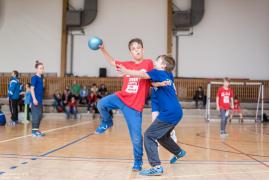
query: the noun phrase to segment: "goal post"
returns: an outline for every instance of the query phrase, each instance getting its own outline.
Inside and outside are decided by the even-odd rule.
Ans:
[[[256,121],[260,120],[262,123],[263,119],[264,107],[264,84],[261,82],[232,82],[231,81],[230,86],[234,91],[234,87],[239,95],[240,97],[240,91],[246,91],[244,90],[248,89],[250,90],[248,92],[252,94],[253,95],[251,95],[254,100],[255,97],[256,106],[255,121]],[[207,101],[206,108],[205,119],[209,121],[213,119],[212,116],[212,98],[213,100],[216,96],[217,89],[216,88],[221,86],[222,84],[223,86],[223,82],[213,81],[211,81],[211,82],[207,84]],[[214,92],[212,92],[213,90],[214,88]],[[256,94],[257,98],[255,96]]]

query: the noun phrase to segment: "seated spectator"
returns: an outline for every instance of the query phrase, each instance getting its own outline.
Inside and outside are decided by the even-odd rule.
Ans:
[[[80,85],[75,81],[77,80],[74,80],[72,85],[71,88],[71,93],[77,98],[75,99],[79,99],[80,89],[81,89]]]
[[[79,96],[80,100],[79,103],[82,104],[88,104],[88,94],[89,96],[88,90],[86,86],[82,86],[84,87],[80,90],[80,98]]]
[[[56,93],[53,95],[54,99],[54,104],[53,102],[54,107],[57,111],[58,112],[63,112],[64,110],[63,104],[62,101],[62,97],[61,93]]]
[[[0,107],[0,126],[5,126],[6,122],[6,118],[4,113],[3,113],[1,109],[1,104]]]
[[[203,109],[205,107],[206,103],[206,96],[204,95],[204,91],[201,86],[200,88],[199,86],[198,91],[197,89],[193,98],[195,101],[196,108],[198,108],[198,103],[200,100],[203,104]]]
[[[230,123],[232,119],[234,115],[234,114],[238,114],[240,119],[239,118],[239,122],[243,122],[243,114],[240,107],[240,102],[238,97],[236,95],[234,98],[234,108],[233,108],[231,113],[230,114],[229,121]]]
[[[98,112],[97,107],[97,96],[92,92],[91,92],[88,97],[88,113],[92,113],[93,115],[93,119],[95,118],[95,114]]]
[[[77,104],[76,99],[74,96],[72,97],[70,102],[68,102],[67,110],[66,115],[67,113],[67,119],[70,119],[70,115],[74,115],[74,119],[77,119],[77,111],[78,113],[77,108]]]
[[[98,92],[98,88],[96,84],[97,83],[94,83],[91,88],[90,91],[94,93],[96,96]]]
[[[99,99],[100,99],[108,95],[108,92],[106,87],[105,84],[101,84],[100,89],[99,87],[97,95]]]
[[[70,88],[66,88],[64,91],[64,93],[62,95],[62,103],[64,108],[65,110],[65,108],[68,104],[68,103],[71,99],[72,95],[69,89]]]

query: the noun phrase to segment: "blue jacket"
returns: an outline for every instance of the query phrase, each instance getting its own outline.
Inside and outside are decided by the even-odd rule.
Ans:
[[[18,100],[20,95],[21,89],[20,84],[18,79],[14,77],[12,77],[9,84],[8,89],[8,97],[12,100]]]

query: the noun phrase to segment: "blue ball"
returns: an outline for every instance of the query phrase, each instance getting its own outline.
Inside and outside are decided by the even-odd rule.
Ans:
[[[88,47],[93,50],[98,50],[100,45],[104,44],[103,43],[103,42],[100,38],[96,37],[93,37],[89,39],[88,43]]]

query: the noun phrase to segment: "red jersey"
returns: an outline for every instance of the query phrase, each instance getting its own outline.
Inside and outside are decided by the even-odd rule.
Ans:
[[[95,95],[91,96],[90,94],[88,97],[88,101],[91,105],[91,103],[95,103],[97,100],[97,96]]]
[[[236,110],[240,109],[240,101],[237,99],[235,99],[234,102],[234,109]]]
[[[140,78],[131,76],[126,74],[123,78],[123,83],[121,91],[116,92],[116,95],[129,107],[141,112],[143,109],[146,99],[147,98],[150,86],[150,81],[145,79]],[[132,61],[128,61],[124,62],[120,61],[116,61],[116,66],[121,65],[128,69],[133,70],[138,70],[142,71],[147,72],[153,69],[153,64],[152,60],[148,59],[142,61],[138,64]]]
[[[68,104],[69,108],[73,108],[76,107],[76,101],[72,101],[74,102],[70,101]]]
[[[224,87],[222,87],[218,89],[217,97],[219,97],[219,105],[220,109],[224,109],[226,110],[230,109],[230,103],[231,103],[230,99],[233,98],[233,93],[232,89],[228,88],[229,89],[225,89]]]

